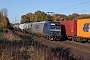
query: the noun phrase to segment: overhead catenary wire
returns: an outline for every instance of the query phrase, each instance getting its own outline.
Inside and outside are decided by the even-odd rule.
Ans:
[[[64,2],[53,7],[51,8],[54,8],[58,6],[66,3],[72,1],[70,0],[66,0],[68,1],[64,1]]]
[[[90,9],[88,9],[79,11],[77,12],[89,11],[90,11]]]
[[[76,11],[80,13],[81,12],[82,12],[90,11],[90,9],[85,9],[87,10]],[[69,12],[68,15],[70,15]],[[88,14],[90,14],[89,12]],[[75,13],[75,12],[74,11],[74,13]],[[85,13],[83,13],[83,14],[84,14]]]
[[[47,10],[50,9],[54,8],[60,5],[70,2],[72,0],[69,0],[65,1],[59,4],[47,9]]]
[[[78,4],[76,4],[71,6],[60,9],[54,11],[58,11],[61,10],[59,11],[66,9],[73,7],[84,4],[89,3],[90,1],[88,1]]]

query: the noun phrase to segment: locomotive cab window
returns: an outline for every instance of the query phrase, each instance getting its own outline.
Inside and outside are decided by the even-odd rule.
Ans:
[[[51,23],[50,28],[53,29],[60,29],[60,23]]]
[[[56,29],[60,29],[60,23],[56,23]]]
[[[50,27],[51,29],[55,29],[55,23],[51,23]]]

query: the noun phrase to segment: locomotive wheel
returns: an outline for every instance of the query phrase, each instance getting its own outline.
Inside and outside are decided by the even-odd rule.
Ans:
[[[49,36],[48,35],[48,39],[52,41],[55,40]]]

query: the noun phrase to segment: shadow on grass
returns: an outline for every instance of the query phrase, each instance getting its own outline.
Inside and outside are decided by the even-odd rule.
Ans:
[[[58,59],[69,60],[77,60],[76,57],[75,59],[73,55],[70,55],[70,51],[69,53],[70,49],[71,48],[63,49],[58,47],[56,48],[52,48],[52,50],[51,50],[54,54],[54,56],[60,58]]]

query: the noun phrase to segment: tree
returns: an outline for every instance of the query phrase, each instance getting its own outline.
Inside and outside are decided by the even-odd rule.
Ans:
[[[21,23],[25,23],[27,20],[27,19],[26,15],[22,15],[21,18],[21,20],[22,18]]]
[[[3,15],[4,16],[8,16],[8,10],[5,8],[4,7],[1,11]]]
[[[79,14],[79,19],[90,18],[90,14],[81,14],[80,16]]]
[[[30,18],[30,21],[35,22],[35,14],[32,14]]]
[[[1,22],[1,26],[4,28],[8,28],[10,25],[8,17],[5,16]]]
[[[74,13],[71,15],[71,18],[75,20],[76,19],[78,19],[79,15],[80,14]]]
[[[28,20],[27,22],[28,22],[32,21],[30,19],[33,14],[34,13],[30,13],[30,12],[26,14],[26,16]]]
[[[2,15],[1,17],[1,10],[0,13],[0,26],[1,28],[1,23],[2,17],[1,19]]]
[[[68,15],[62,14],[56,14],[50,15],[45,13],[45,12],[38,10],[36,11],[34,12],[36,13],[30,13],[30,12],[26,14],[21,16],[21,23],[33,22],[40,21],[45,21],[49,19],[53,20],[54,21],[58,21],[71,20],[81,19],[86,18],[90,18],[90,14],[83,14],[79,15],[78,13],[74,13],[70,15],[66,16]]]
[[[66,15],[62,14],[56,14],[52,15],[52,16],[55,22],[56,21],[61,21],[65,19]]]
[[[45,17],[45,13],[38,10],[38,12],[37,10],[34,14],[35,18],[35,21],[44,21],[46,16]]]
[[[0,24],[2,28],[9,28],[10,27],[10,23],[8,17],[7,18],[8,14],[8,10],[5,8],[3,9],[1,9],[0,14]]]
[[[3,13],[1,9],[0,14],[0,24],[3,18]]]
[[[21,20],[22,18],[21,23],[33,22],[40,21],[44,21],[48,20],[48,16],[45,12],[38,10],[34,13],[30,13],[30,12],[25,15],[22,15],[21,18]]]

